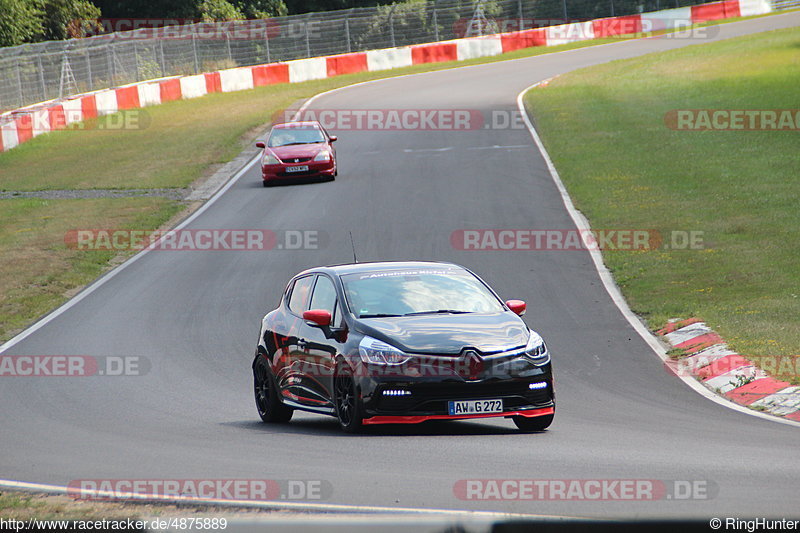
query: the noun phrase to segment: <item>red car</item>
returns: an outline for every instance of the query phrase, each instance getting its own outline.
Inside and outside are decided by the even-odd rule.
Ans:
[[[337,174],[336,153],[332,143],[337,140],[336,136],[329,135],[319,122],[315,121],[279,123],[271,129],[267,142],[257,142],[256,146],[263,149],[261,162],[263,183],[265,187],[272,184],[292,180],[300,181],[313,178],[334,179]]]

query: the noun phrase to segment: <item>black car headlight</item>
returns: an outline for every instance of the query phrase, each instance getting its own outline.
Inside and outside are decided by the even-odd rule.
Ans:
[[[539,334],[533,331],[530,331],[529,339],[525,349],[524,354],[532,363],[539,366],[547,364],[550,360],[550,356],[546,344]]]
[[[412,358],[402,351],[384,342],[365,335],[359,344],[359,354],[362,361],[367,364],[394,365],[399,365],[404,363]]]

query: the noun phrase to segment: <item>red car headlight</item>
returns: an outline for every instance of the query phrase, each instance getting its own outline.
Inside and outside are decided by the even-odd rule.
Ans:
[[[314,161],[330,161],[331,159],[331,154],[329,150],[325,149],[323,150],[322,150],[314,157]]]

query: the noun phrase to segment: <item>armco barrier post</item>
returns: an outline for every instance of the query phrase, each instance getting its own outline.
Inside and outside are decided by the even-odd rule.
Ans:
[[[194,75],[199,74],[200,70],[199,67],[198,52],[197,50],[196,35],[194,31],[192,33],[192,43],[194,63]]]
[[[161,72],[161,76],[167,76],[166,71],[164,51],[163,42],[164,42],[161,38],[157,41],[159,42],[160,60]]]
[[[351,47],[351,40],[349,20],[349,13],[345,15],[344,23],[346,36],[347,48],[347,52],[350,53],[352,52]]]
[[[21,61],[18,57],[16,63],[17,83],[19,99],[18,102],[23,102],[23,91],[21,73]]]
[[[308,58],[312,57],[311,53],[310,44],[310,32],[308,18],[305,21],[304,25],[305,29],[305,33],[306,53],[307,51],[306,57]]]
[[[135,65],[135,69],[136,81],[139,81],[143,79],[140,75],[140,71],[139,58],[138,49],[135,39],[133,42],[133,48]]]
[[[86,57],[87,70],[88,80],[88,90],[93,92],[94,88],[92,70],[92,64],[91,57],[89,54],[88,50],[85,51]]]
[[[41,100],[43,101],[47,100],[47,92],[46,85],[44,77],[44,68],[42,59],[41,55],[37,55],[37,59],[39,75],[39,80],[41,87],[41,92],[42,96]]]
[[[394,11],[397,4],[392,4],[389,15],[390,34],[391,38],[391,45],[393,48],[396,47],[395,37],[394,24]]]
[[[109,78],[110,82],[109,82],[112,87],[114,82],[113,69],[113,60],[112,55],[111,44],[110,43],[105,47],[106,53],[106,62],[107,74]]]
[[[438,18],[436,4],[436,0],[434,0],[433,6],[433,10],[432,19],[434,30],[435,41],[440,41],[438,22]]]

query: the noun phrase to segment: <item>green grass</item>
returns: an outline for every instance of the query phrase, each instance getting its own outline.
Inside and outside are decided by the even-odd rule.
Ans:
[[[0,274],[0,339],[5,340],[39,316],[64,302],[74,290],[86,284],[108,268],[109,262],[116,254],[112,251],[90,251],[69,249],[64,242],[66,231],[77,229],[151,229],[161,226],[182,208],[182,203],[156,197],[62,200],[20,199],[0,200],[0,248],[3,258]]]
[[[604,258],[631,306],[655,330],[671,318],[697,316],[703,318],[741,353],[757,355],[791,355],[800,353],[800,260],[799,164],[800,131],[676,131],[665,126],[665,113],[677,109],[800,109],[800,29],[786,29],[610,63],[577,71],[558,78],[546,88],[532,90],[524,100],[575,203],[595,228],[656,229],[665,235],[674,230],[703,231],[703,249],[604,253]]]

